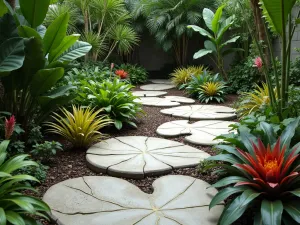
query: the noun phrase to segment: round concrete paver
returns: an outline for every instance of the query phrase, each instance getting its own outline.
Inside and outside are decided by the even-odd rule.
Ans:
[[[167,94],[167,92],[159,91],[134,91],[131,93],[135,96],[140,97],[155,97],[162,96]]]
[[[165,109],[161,110],[160,112],[164,114],[169,115],[176,117],[186,118],[190,120],[231,120],[236,118],[236,114],[234,109],[229,107],[222,106],[208,105],[192,105],[188,106],[181,106],[173,108]]]
[[[53,186],[44,195],[43,200],[51,207],[51,217],[60,225],[164,225],[214,225],[218,223],[218,220],[224,208],[223,204],[216,205],[210,211],[208,207],[212,198],[217,194],[217,190],[213,188],[206,189],[211,186],[203,181],[192,177],[176,175],[162,177],[154,181],[153,186],[154,190],[153,194],[147,194],[143,192],[137,187],[127,181],[118,178],[93,176],[81,177],[64,181]]]
[[[172,84],[172,81],[167,79],[152,79],[149,81],[155,84]]]
[[[148,85],[144,85],[140,87],[140,89],[150,91],[157,91],[166,90],[170,89],[175,88],[175,85],[169,84],[146,84]]]
[[[112,138],[97,144],[88,149],[86,157],[89,167],[93,170],[97,172],[107,173],[113,176],[132,178],[140,179],[146,176],[166,174],[171,172],[173,168],[179,168],[192,167],[198,165],[200,161],[209,157],[210,155],[202,151],[178,142],[157,138],[141,136],[126,136],[124,137],[120,137]]]
[[[227,121],[207,120],[201,121],[190,124],[188,120],[179,120],[175,121],[168,122],[163,124],[157,128],[157,133],[165,137],[171,137],[183,135],[190,135],[185,137],[185,140],[193,144],[204,145],[213,145],[219,143],[219,140],[214,140],[216,136],[223,134],[228,134],[231,129],[229,126],[235,123]]]
[[[195,100],[188,98],[180,96],[166,96],[162,98],[154,97],[149,97],[136,99],[135,102],[137,102],[147,106],[151,106],[164,107],[177,106],[181,104],[179,103],[194,103],[195,101]]]

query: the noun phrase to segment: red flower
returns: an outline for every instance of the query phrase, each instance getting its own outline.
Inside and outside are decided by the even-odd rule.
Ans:
[[[253,67],[257,67],[260,71],[263,65],[263,63],[261,57],[256,57],[258,58],[255,58]]]
[[[14,129],[16,121],[14,116],[12,116],[8,119],[10,120],[5,119],[5,139],[7,140],[12,136]]]
[[[272,151],[269,144],[267,148],[266,148],[260,139],[258,141],[258,145],[252,144],[255,153],[255,157],[244,151],[238,150],[242,158],[244,158],[247,163],[243,164],[237,164],[233,166],[243,170],[247,175],[249,177],[253,180],[249,182],[240,182],[236,184],[236,186],[243,185],[247,185],[252,187],[256,189],[267,193],[278,194],[282,188],[288,185],[300,175],[295,169],[291,171],[290,168],[293,163],[299,155],[295,154],[296,148],[289,154],[285,156],[286,152],[286,147],[280,148],[280,140],[278,140]]]
[[[121,78],[122,79],[128,78],[127,77],[128,73],[126,71],[122,70],[117,70],[116,69],[115,74]]]

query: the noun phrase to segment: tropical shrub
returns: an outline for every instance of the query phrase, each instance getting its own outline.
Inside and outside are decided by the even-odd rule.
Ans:
[[[72,108],[72,112],[71,112],[64,108],[61,109],[62,116],[56,113],[52,117],[55,122],[48,122],[45,124],[49,127],[48,132],[60,135],[65,138],[72,143],[74,148],[86,148],[94,143],[102,140],[108,136],[100,132],[101,129],[107,126],[112,122],[104,115],[100,115],[103,110],[99,110],[95,111],[89,107],[85,108],[81,107],[77,107],[73,105]]]
[[[291,64],[290,78],[290,82],[288,83],[293,84],[299,86],[300,84],[300,59],[298,56]]]
[[[228,72],[228,82],[227,92],[231,93],[235,93],[246,92],[252,91],[255,86],[256,82],[258,84],[262,77],[260,71],[253,67],[253,59],[252,57],[248,57],[245,61],[243,61],[231,66],[231,68]]]
[[[216,13],[214,13],[209,9],[205,8],[203,11],[203,18],[207,27],[209,31],[195,25],[189,25],[188,28],[192,28],[194,31],[198,32],[203,36],[208,37],[209,40],[207,40],[203,43],[205,48],[200,50],[194,54],[194,59],[197,59],[209,54],[213,55],[212,59],[218,68],[220,73],[223,75],[226,80],[228,80],[228,77],[224,67],[223,57],[235,51],[243,51],[243,49],[235,48],[225,48],[228,44],[236,42],[239,38],[239,36],[236,36],[224,42],[223,43],[224,35],[233,24],[235,19],[234,15],[224,19],[222,16],[224,5],[217,9]]]
[[[17,12],[11,11],[14,16],[6,13],[0,20],[0,30],[5,30],[8,32],[1,32],[0,37],[0,63],[0,76],[4,89],[4,94],[1,99],[0,110],[12,112],[21,124],[24,130],[28,130],[28,125],[34,120],[37,124],[43,121],[49,114],[54,109],[58,106],[68,102],[73,97],[69,95],[69,90],[75,88],[70,85],[54,88],[55,84],[63,77],[65,65],[74,60],[85,55],[92,47],[87,43],[78,41],[80,35],[75,34],[66,36],[69,15],[67,12],[59,16],[51,23],[47,29],[41,25],[46,15],[49,5],[49,1],[44,1],[40,5],[40,1],[36,1],[28,6],[27,0],[20,0],[20,10],[26,19],[18,20],[22,17]],[[35,10],[38,6],[39,10]]]
[[[210,209],[214,206],[235,193],[232,201],[224,210],[219,221],[219,225],[230,225],[245,213],[245,211],[250,207],[255,210],[254,224],[262,224],[266,225],[273,224],[278,225],[283,224],[287,225],[300,223],[299,192],[300,185],[299,180],[299,155],[300,149],[298,143],[295,147],[290,147],[291,140],[299,123],[298,119],[286,127],[282,133],[281,137],[277,140],[271,125],[263,122],[260,125],[264,131],[266,139],[262,140],[245,131],[241,131],[239,140],[231,140],[235,142],[235,146],[223,145],[216,146],[224,153],[208,158],[212,161],[221,161],[221,164],[217,163],[215,166],[221,167],[223,172],[226,172],[226,177],[211,186],[219,188],[230,185],[219,192],[212,200],[210,204]]]
[[[45,143],[40,144],[36,144],[32,146],[31,154],[43,162],[47,161],[49,160],[51,156],[55,156],[57,152],[58,151],[62,151],[62,145],[58,142],[54,141],[50,142],[48,141],[43,142]]]
[[[241,97],[238,104],[237,111],[240,116],[244,116],[248,115],[253,112],[256,112],[260,110],[263,110],[270,106],[269,90],[267,84],[263,83],[261,88],[259,85],[256,85],[256,89],[254,90],[255,91],[242,93]]]
[[[131,91],[133,86],[116,78],[112,80],[107,80],[101,83],[90,81],[91,82],[83,81],[82,83],[82,87],[79,91],[76,100],[77,103],[82,105],[94,107],[99,109],[103,108],[105,114],[109,116],[109,118],[113,120],[114,124],[117,129],[121,129],[124,122],[132,126],[136,127],[135,120],[137,115],[143,111],[140,104],[133,101],[139,97],[134,97]]]
[[[198,93],[198,98],[200,102],[204,102],[207,103],[211,101],[216,101],[219,103],[224,102],[225,94],[225,90],[226,86],[222,83],[224,82],[207,82],[200,86]]]
[[[131,52],[134,46],[138,44],[139,40],[138,34],[133,28],[130,22],[132,17],[127,9],[123,0],[80,0],[82,1],[74,0],[66,0],[61,4],[57,4],[54,6],[55,10],[49,10],[47,17],[49,21],[65,11],[65,9],[69,9],[72,13],[75,9],[75,13],[80,15],[72,21],[69,21],[70,27],[73,27],[75,22],[78,30],[83,34],[80,39],[91,44],[92,48],[86,59],[90,59],[94,61],[98,59],[105,61],[110,57],[113,52],[117,52],[122,56]]]
[[[0,210],[1,216],[0,216],[2,224],[21,224],[36,225],[38,224],[32,216],[42,216],[47,218],[46,213],[50,213],[50,209],[47,204],[40,200],[36,198],[23,194],[25,190],[26,191],[37,191],[30,186],[24,184],[24,182],[32,181],[39,182],[36,178],[26,174],[14,173],[20,169],[25,168],[31,166],[38,166],[35,162],[27,159],[29,155],[19,155],[6,160],[6,151],[9,141],[7,140],[0,143],[0,172],[1,176],[0,183]]]
[[[176,68],[174,72],[170,74],[172,83],[178,87],[179,87],[184,84],[188,83],[193,75],[195,76],[203,73],[204,69],[204,67],[202,66],[190,66],[186,68],[180,67],[182,68]]]
[[[145,68],[142,67],[137,65],[125,64],[121,64],[118,68],[124,70],[128,72],[129,76],[130,83],[135,85],[136,84],[142,84],[146,82],[147,82],[148,78],[148,73]]]
[[[158,44],[162,47],[164,51],[174,51],[174,55],[178,66],[187,66],[187,55],[189,40],[192,36],[192,32],[186,28],[188,24],[199,24],[202,17],[201,12],[205,6],[214,4],[209,0],[204,0],[200,1],[196,0],[191,0],[187,1],[183,0],[143,0],[137,1],[129,0],[131,12],[135,20],[139,20],[144,19],[146,25],[149,31],[155,38]]]

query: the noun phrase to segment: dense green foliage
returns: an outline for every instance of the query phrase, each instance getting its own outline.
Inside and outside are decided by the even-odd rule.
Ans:
[[[148,73],[145,68],[142,67],[137,65],[126,64],[122,64],[119,66],[116,67],[127,72],[128,74],[130,83],[135,85],[138,84],[142,84],[146,82],[147,82],[148,78]]]
[[[28,155],[19,155],[12,158],[6,159],[6,149],[10,141],[3,141],[0,145],[0,172],[1,176],[0,183],[0,213],[1,223],[4,224],[13,225],[18,224],[35,225],[40,224],[31,216],[42,216],[46,217],[45,213],[50,213],[50,209],[47,204],[36,198],[29,196],[23,194],[22,192],[27,191],[36,191],[31,187],[23,183],[29,181],[34,181],[38,182],[37,178],[24,174],[14,174],[17,170],[31,166],[38,166],[34,161],[28,160]]]
[[[99,109],[103,108],[105,113],[114,121],[114,124],[117,129],[122,129],[124,122],[132,126],[136,127],[135,120],[138,113],[143,112],[140,104],[133,101],[138,98],[132,95],[131,88],[132,90],[133,86],[116,78],[112,80],[106,80],[101,83],[96,82],[92,81],[82,81],[82,86],[78,92],[78,97],[76,98],[76,102],[81,105],[86,106],[90,106]]]
[[[25,18],[24,20],[19,20],[19,15],[14,17],[9,14],[5,14],[0,20],[0,29],[8,32],[1,32],[0,37],[1,52],[0,55],[0,77],[5,91],[1,101],[1,110],[11,112],[18,120],[22,124],[23,129],[27,130],[29,125],[33,120],[37,123],[42,122],[49,114],[53,110],[59,105],[66,103],[70,100],[69,90],[75,87],[70,85],[62,86],[59,88],[53,88],[57,81],[63,77],[65,65],[71,61],[83,56],[89,51],[91,47],[88,43],[77,41],[80,35],[74,34],[66,36],[67,24],[70,16],[67,12],[59,16],[51,23],[47,29],[41,25],[48,9],[49,0],[39,4],[39,0],[29,6],[20,0],[21,10]],[[39,7],[39,10],[34,10],[35,7]],[[11,13],[17,14],[19,11]]]

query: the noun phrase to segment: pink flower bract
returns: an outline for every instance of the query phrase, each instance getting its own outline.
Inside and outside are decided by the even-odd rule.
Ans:
[[[8,119],[10,120],[5,119],[5,138],[6,140],[10,139],[11,135],[12,136],[14,129],[16,121],[14,116],[12,116]]]

